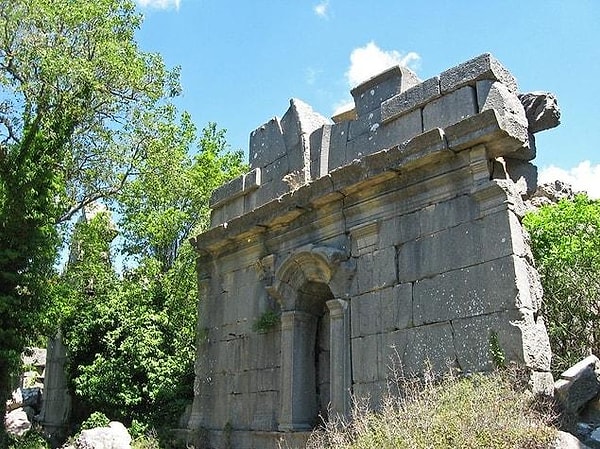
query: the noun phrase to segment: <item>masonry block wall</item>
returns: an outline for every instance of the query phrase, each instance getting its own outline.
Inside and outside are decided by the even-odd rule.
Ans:
[[[465,372],[493,369],[492,341],[507,358],[527,365],[539,389],[549,380],[550,349],[544,325],[538,313],[543,293],[520,222],[523,211],[522,195],[535,186],[533,128],[518,97],[516,79],[492,56],[487,53],[422,82],[406,68],[394,67],[353,89],[355,109],[330,121],[296,99],[281,119],[273,118],[250,134],[250,172],[218,189],[212,197],[212,228],[192,240],[198,252],[198,279],[200,290],[195,396],[188,432],[216,447],[261,448],[275,447],[282,438],[296,445],[327,413],[348,414],[352,395],[369,399],[372,407],[377,407],[391,374],[390,365],[416,375],[428,367],[439,373],[452,368]]]

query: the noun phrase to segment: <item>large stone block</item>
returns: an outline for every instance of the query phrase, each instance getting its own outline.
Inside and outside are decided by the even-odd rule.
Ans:
[[[516,93],[512,91],[505,85],[496,81],[484,80],[476,82],[477,97],[479,112],[489,109],[493,109],[497,111],[500,117],[509,116],[527,129],[528,123],[524,108]]]
[[[408,214],[399,214],[392,217],[381,222],[379,234],[382,244],[396,246],[415,239],[420,236],[421,220],[420,212],[418,211]]]
[[[472,59],[445,71],[440,74],[440,88],[442,94],[450,92],[468,84],[473,85],[476,81],[484,79],[499,81],[506,85],[513,93],[518,91],[517,83],[514,77],[510,73],[495,57],[488,53],[486,53]]]
[[[474,88],[470,86],[465,86],[457,90],[446,94],[435,100],[425,105],[423,109],[423,128],[425,132],[434,128],[443,128],[461,121],[478,113],[476,92]]]
[[[282,157],[286,154],[286,148],[280,121],[276,116],[268,122],[259,127],[250,134],[250,138],[249,161],[251,168],[263,167]]]
[[[395,285],[397,281],[396,268],[396,252],[395,248],[390,246],[361,256],[356,259],[357,267],[352,289],[356,294],[360,294],[379,289]]]
[[[313,180],[324,176],[328,173],[330,144],[331,137],[332,125],[327,124],[314,131],[310,136],[310,175]]]
[[[456,357],[453,338],[453,330],[450,323],[446,322],[406,329],[407,344],[404,352],[401,357],[403,370],[406,375],[417,374],[421,374],[430,370],[436,373],[442,373],[446,372],[455,365]]]
[[[419,239],[407,242],[399,247],[398,256],[398,276],[400,282],[410,282],[461,268],[466,267],[513,254],[509,216],[505,210],[472,222],[465,223],[428,235],[422,235]]]
[[[328,162],[328,173],[348,163],[349,162],[346,153],[349,131],[349,122],[345,122],[337,123],[332,126],[330,136],[330,142]]]
[[[397,118],[414,109],[420,108],[432,100],[440,96],[439,77],[436,76],[416,85],[401,93],[394,96],[389,99],[382,102],[381,107],[381,119],[384,124]]]
[[[419,218],[421,230],[421,234],[426,235],[467,222],[474,220],[478,218],[479,210],[478,204],[468,195],[462,195],[448,201],[431,204],[422,209],[419,213]]]
[[[414,286],[414,322],[415,326],[492,313],[518,307],[515,303],[518,299],[519,294],[515,280],[515,257],[509,256],[480,264],[448,272],[416,282]]]
[[[375,381],[379,379],[378,369],[380,352],[382,344],[382,336],[378,334],[366,336],[351,339],[352,348],[351,352],[353,361],[352,366],[352,376],[353,382],[362,383]]]
[[[358,117],[367,114],[374,109],[379,108],[382,102],[403,91],[420,83],[420,81],[416,75],[406,67],[399,66],[395,66],[355,87],[351,92],[355,103],[355,107]]]
[[[494,368],[494,357],[492,351],[492,346],[496,340],[499,345],[493,350],[500,350],[499,357],[507,357],[506,361],[519,359],[518,355],[511,351],[517,348],[520,342],[521,334],[518,328],[509,324],[510,318],[518,319],[518,311],[511,312],[499,312],[467,318],[458,319],[453,322],[453,327],[455,334],[455,345],[460,368],[464,373],[490,370]]]
[[[356,159],[399,145],[422,133],[422,120],[420,110],[415,110],[399,118],[384,125],[377,123],[373,124],[366,132],[348,141],[346,156],[348,160]]]

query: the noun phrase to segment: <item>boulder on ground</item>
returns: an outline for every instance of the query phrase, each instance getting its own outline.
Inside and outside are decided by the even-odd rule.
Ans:
[[[130,449],[131,437],[123,424],[119,422],[114,421],[109,423],[108,427],[100,427],[91,429],[83,430],[77,439],[75,445],[75,449]]]
[[[8,434],[15,436],[20,437],[24,435],[30,430],[32,425],[28,418],[26,411],[22,408],[18,408],[13,410],[6,414],[5,419],[5,427]]]

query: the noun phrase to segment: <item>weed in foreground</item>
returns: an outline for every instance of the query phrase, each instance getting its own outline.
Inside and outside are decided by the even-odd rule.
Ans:
[[[312,435],[306,448],[313,449],[340,448],[346,449],[427,448],[502,448],[537,449],[548,448],[554,440],[557,431],[549,424],[555,419],[550,409],[542,406],[524,386],[524,382],[508,370],[506,371],[460,377],[450,374],[434,381],[429,375],[426,379],[406,378],[394,386],[395,394],[386,393],[377,412],[369,410],[365,401],[356,401],[350,420],[339,419],[330,421]]]

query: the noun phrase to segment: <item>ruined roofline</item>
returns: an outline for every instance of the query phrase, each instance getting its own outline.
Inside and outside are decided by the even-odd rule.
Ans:
[[[518,152],[523,146],[526,130],[522,130],[516,135],[510,133],[516,128],[521,129],[512,120],[503,119],[495,110],[491,109],[444,129],[436,128],[421,134],[402,144],[355,160],[350,164],[339,168],[316,180],[302,186],[227,222],[214,227],[192,239],[191,244],[200,252],[217,250],[224,245],[244,241],[244,236],[263,232],[290,222],[307,211],[344,197],[351,193],[386,181],[393,177],[434,164],[445,162],[464,151],[479,145],[486,145],[487,158],[501,154]]]
[[[495,118],[481,117],[478,132],[486,134],[485,126],[491,126],[490,133],[495,133],[494,128],[502,129],[508,135],[520,142],[517,147],[510,145],[503,149],[501,144],[488,148],[490,158],[508,155],[512,158],[528,160],[535,158],[535,148],[529,135],[532,131],[518,96],[516,79],[491,54],[483,54],[422,82],[407,68],[393,67],[370,79],[353,89],[356,118],[335,123],[315,112],[306,104],[298,100],[290,100],[290,107],[281,119],[275,117],[250,134],[250,172],[227,183],[214,192],[210,203],[213,210],[211,227],[221,226],[272,201],[279,201],[284,195],[369,155],[391,148],[402,148],[415,137],[436,129],[447,135],[447,128],[489,110],[496,111]],[[464,125],[474,127],[477,121],[469,121]]]

